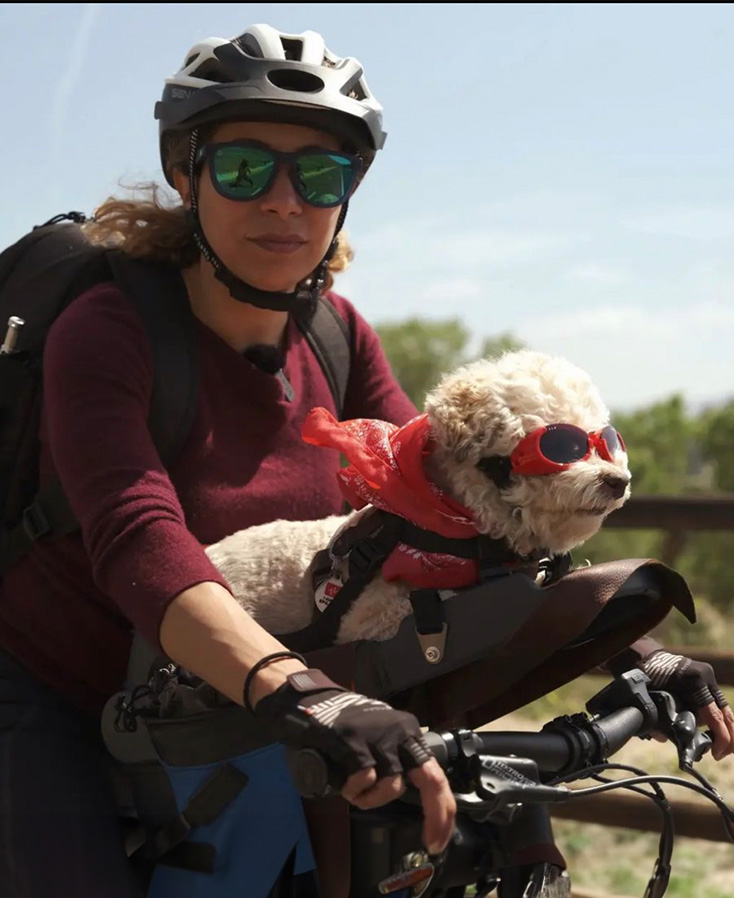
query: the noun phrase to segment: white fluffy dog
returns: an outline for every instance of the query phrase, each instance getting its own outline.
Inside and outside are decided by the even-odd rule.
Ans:
[[[609,413],[587,374],[564,359],[527,350],[469,364],[445,376],[426,399],[424,420],[429,438],[420,457],[431,490],[461,509],[479,533],[503,540],[518,556],[531,556],[541,550],[554,555],[568,551],[596,533],[607,514],[623,505],[629,495],[630,477],[624,445],[609,424]],[[316,553],[328,545],[339,528],[350,525],[370,510],[370,506],[351,515],[304,522],[277,521],[238,532],[207,548],[209,557],[223,574],[241,605],[270,632],[287,633],[306,627],[318,613],[309,568]],[[395,634],[402,619],[413,610],[407,598],[412,587],[399,578],[387,581],[378,573],[341,621],[337,643],[360,639],[387,639]]]

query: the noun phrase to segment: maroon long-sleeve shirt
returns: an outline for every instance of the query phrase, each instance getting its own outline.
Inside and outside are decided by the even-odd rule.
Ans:
[[[338,512],[342,503],[335,475],[339,466],[338,452],[306,445],[300,438],[301,423],[309,409],[318,405],[336,411],[326,379],[305,339],[292,321],[287,325],[285,373],[295,393],[289,402],[278,379],[252,364],[203,324],[196,321],[201,376],[194,423],[181,453],[167,471],[163,468],[146,424],[153,381],[153,357],[140,318],[114,285],[98,286],[75,300],[53,325],[47,340],[44,361],[44,402],[41,427],[41,479],[58,474],[81,527],[81,533],[39,544],[7,573],[0,587],[0,644],[38,677],[81,706],[96,711],[123,682],[133,626],[155,645],[165,607],[181,591],[205,580],[225,584],[201,547],[237,530],[281,518],[293,520],[315,519]],[[393,378],[376,335],[345,298],[329,295],[353,334],[353,353],[343,417],[376,417],[402,424],[417,412]]]

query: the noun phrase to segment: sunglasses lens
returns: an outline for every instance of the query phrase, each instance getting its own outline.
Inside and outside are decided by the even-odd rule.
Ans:
[[[575,427],[559,425],[561,426],[550,427],[541,437],[539,443],[540,450],[545,458],[558,464],[568,464],[583,458],[587,454],[589,446],[588,437],[583,431]]]
[[[272,179],[275,168],[275,158],[265,149],[233,145],[218,147],[211,156],[212,173],[220,193],[229,198],[239,200],[253,199],[265,191]]]
[[[601,430],[601,437],[605,442],[608,450],[611,455],[619,451],[626,452],[625,444],[617,431],[610,424]]]
[[[343,203],[351,191],[356,177],[358,164],[355,160],[337,153],[309,153],[298,157],[297,168],[299,192],[304,200],[312,205],[320,207],[331,207]]]

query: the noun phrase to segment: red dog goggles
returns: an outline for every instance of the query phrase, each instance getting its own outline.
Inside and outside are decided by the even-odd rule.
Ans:
[[[544,475],[556,473],[567,469],[574,463],[585,460],[595,451],[602,459],[611,462],[618,451],[626,452],[625,444],[620,434],[610,424],[598,431],[589,433],[574,425],[561,423],[542,427],[530,433],[521,440],[510,455],[511,472],[526,475]]]

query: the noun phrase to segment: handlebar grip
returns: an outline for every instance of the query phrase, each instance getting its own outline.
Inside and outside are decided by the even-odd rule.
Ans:
[[[305,798],[320,798],[339,793],[347,777],[340,776],[318,750],[311,748],[295,749],[286,747],[286,762],[297,791]],[[449,760],[449,749],[443,737],[438,733],[428,731],[423,734],[429,748],[442,766],[446,767]]]
[[[592,727],[606,739],[605,757],[611,756],[622,747],[635,735],[639,732],[645,721],[644,713],[637,707],[627,707],[616,710],[602,719],[593,721]]]
[[[330,766],[324,756],[316,750],[311,748],[296,749],[286,748],[286,762],[295,786],[303,798],[320,798],[339,793],[344,783]]]
[[[449,749],[446,740],[440,733],[428,730],[422,734],[424,738],[427,746],[436,758],[441,767],[446,767],[449,761]]]

